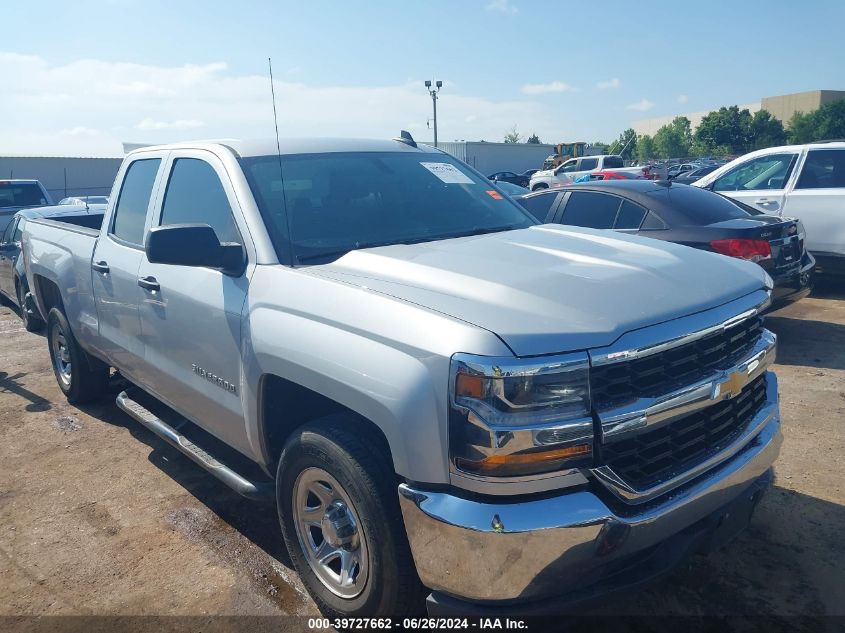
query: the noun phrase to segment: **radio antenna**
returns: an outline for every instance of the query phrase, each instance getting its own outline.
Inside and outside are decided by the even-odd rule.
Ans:
[[[268,56],[268,62],[274,122],[278,161],[281,185],[282,199],[282,204],[285,218],[288,246],[288,255],[292,266],[296,264],[292,240],[289,215],[287,211],[287,204],[282,165],[282,157],[280,145],[280,140],[278,128],[278,123],[274,85],[272,69],[272,59]]]

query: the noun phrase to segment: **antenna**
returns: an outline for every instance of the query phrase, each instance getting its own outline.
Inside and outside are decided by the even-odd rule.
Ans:
[[[285,217],[289,253],[291,264],[294,265],[294,250],[293,250],[289,216],[287,211],[286,196],[282,165],[282,158],[279,135],[275,93],[272,69],[272,59],[268,57],[269,74],[272,100],[275,132],[279,170],[280,174],[282,198],[282,204]]]

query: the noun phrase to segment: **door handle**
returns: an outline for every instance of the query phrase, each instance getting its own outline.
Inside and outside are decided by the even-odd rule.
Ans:
[[[762,198],[755,200],[754,203],[763,206],[769,206],[776,205],[778,204],[776,200],[770,200],[767,198]]]
[[[149,276],[147,277],[139,278],[137,281],[138,286],[146,290],[151,292],[155,292],[160,291],[160,285],[157,281],[155,277]]]
[[[109,274],[110,270],[109,266],[106,261],[101,261],[92,263],[92,269],[100,273],[105,274]]]

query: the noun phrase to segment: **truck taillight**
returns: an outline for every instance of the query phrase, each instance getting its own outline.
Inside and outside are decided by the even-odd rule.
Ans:
[[[772,258],[771,247],[768,241],[762,240],[740,239],[728,239],[724,240],[715,240],[709,243],[715,252],[725,255],[745,259],[754,262],[758,262]]]

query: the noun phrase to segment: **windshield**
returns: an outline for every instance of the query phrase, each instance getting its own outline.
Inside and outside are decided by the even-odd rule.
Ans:
[[[42,206],[48,203],[39,185],[35,183],[0,182],[0,208],[5,207],[15,207]]]
[[[448,155],[437,153],[401,152],[311,154],[242,158],[241,163],[280,259],[292,264],[315,264],[329,262],[352,250],[385,245],[414,243],[521,228],[536,224],[517,204],[497,191],[494,185]]]

